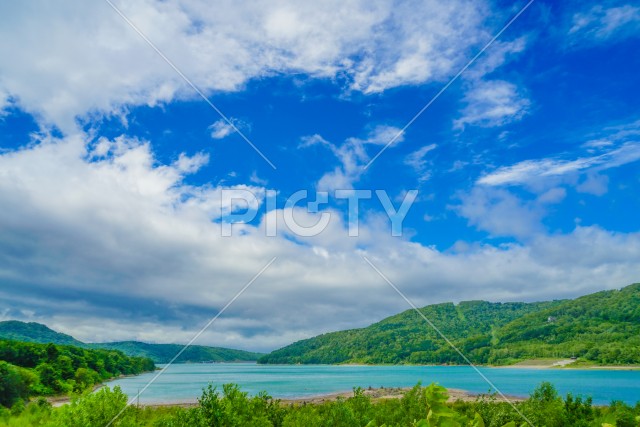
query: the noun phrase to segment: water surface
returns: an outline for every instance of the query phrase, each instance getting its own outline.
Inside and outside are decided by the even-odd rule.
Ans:
[[[350,390],[355,386],[366,387],[410,387],[421,381],[423,385],[436,382],[446,387],[466,390],[475,393],[487,393],[490,387],[471,367],[455,366],[398,366],[308,365],[259,365],[251,363],[222,363],[218,364],[178,364],[170,366],[140,397],[140,403],[163,403],[194,402],[201,394],[202,390],[209,382],[221,389],[224,383],[235,383],[252,395],[264,390],[275,398],[295,398]],[[587,370],[561,369],[479,368],[504,394],[527,397],[537,385],[544,381],[552,382],[563,396],[569,392],[575,395],[591,396],[596,404],[607,404],[616,399],[633,405],[640,400],[640,371]],[[112,387],[118,384],[126,394],[133,398],[157,373],[147,373],[139,376],[123,378],[107,383]]]

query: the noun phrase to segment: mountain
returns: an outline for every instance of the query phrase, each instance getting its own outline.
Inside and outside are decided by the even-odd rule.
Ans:
[[[437,304],[424,307],[419,310],[474,363],[504,365],[531,358],[560,357],[575,357],[601,364],[625,364],[640,363],[640,283],[617,290],[605,291],[570,300],[529,303],[493,303],[482,301]],[[465,362],[414,310],[408,310],[364,328],[329,333],[294,343],[260,358],[258,363],[310,363],[333,364],[339,363],[392,364],[404,363],[423,364],[441,363],[460,364]]]
[[[493,350],[494,360],[519,360],[530,357],[572,356],[602,364],[640,364],[640,282],[618,290],[603,291],[581,297],[536,313],[531,313],[504,326],[496,334],[496,344]]]
[[[42,324],[33,322],[27,323],[19,321],[11,320],[0,322],[0,338],[18,341],[38,343],[52,343],[60,345],[71,345],[81,347],[86,347],[85,343],[81,342],[70,336],[53,330]]]
[[[221,362],[240,362],[255,361],[264,354],[226,348],[192,345],[187,348],[176,361],[176,363]],[[119,350],[128,355],[133,356],[138,356],[151,358],[156,363],[168,363],[183,347],[183,345],[175,344],[151,344],[134,341],[103,343],[90,344],[92,348],[102,348]]]
[[[101,349],[118,350],[131,357],[148,357],[155,363],[168,363],[184,346],[179,344],[152,344],[134,341],[103,343],[84,343],[68,335],[54,331],[42,324],[32,322],[28,323],[12,320],[0,322],[0,338],[17,341],[39,343],[51,343],[59,345],[72,345],[77,347]],[[189,346],[175,363],[222,362],[255,361],[263,354],[225,348],[202,346]]]

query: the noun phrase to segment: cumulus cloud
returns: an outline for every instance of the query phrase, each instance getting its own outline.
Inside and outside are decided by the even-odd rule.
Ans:
[[[318,145],[329,149],[339,161],[339,165],[332,170],[324,174],[317,183],[317,189],[321,191],[332,191],[338,189],[348,190],[353,189],[353,184],[359,180],[370,157],[367,151],[367,146],[375,146],[379,149],[392,141],[396,144],[404,141],[404,134],[401,129],[391,126],[379,125],[369,132],[364,139],[353,137],[347,138],[342,144],[338,145],[328,141],[319,135],[308,136],[303,138],[299,148],[305,148]]]
[[[230,118],[228,121],[224,119],[218,120],[211,125],[209,127],[211,138],[216,139],[223,139],[232,134],[238,130],[243,132],[251,128],[249,124],[244,121],[234,118]]]
[[[485,127],[492,127],[501,126],[521,119],[527,112],[530,102],[514,84],[500,80],[481,80],[473,84],[471,88],[465,95],[463,101],[465,105],[461,112],[462,116],[454,121],[454,127],[462,128],[468,125],[473,125]]]
[[[221,119],[213,123],[209,128],[211,131],[211,137],[214,139],[222,139],[236,131],[235,130],[234,127],[226,121]]]
[[[454,128],[461,129],[468,125],[487,127],[496,127],[520,120],[528,111],[530,103],[523,90],[514,84],[503,80],[492,80],[488,76],[509,61],[525,50],[527,40],[526,36],[510,41],[496,41],[487,52],[474,63],[472,67],[467,70],[464,76],[467,82],[464,97],[462,101],[464,105],[460,112],[460,117],[454,121]]]
[[[474,46],[487,39],[484,22],[489,7],[481,0],[391,2],[387,0],[370,1],[280,2],[257,1],[248,3],[221,0],[215,3],[195,0],[146,1],[114,3],[204,94],[238,90],[251,79],[295,72],[321,78],[347,76],[346,88],[370,93],[408,84],[417,84],[445,78],[455,72]],[[2,61],[0,91],[12,96],[20,107],[38,116],[42,122],[56,125],[66,131],[75,130],[75,118],[92,112],[100,114],[125,114],[127,106],[152,105],[197,96],[183,79],[148,46],[134,30],[104,2],[71,1],[60,4],[37,2],[4,2],[0,7],[0,15],[6,17],[0,31],[0,46],[9,60]]]
[[[568,32],[571,37],[583,39],[589,39],[597,41],[602,41],[610,39],[614,37],[626,37],[640,32],[640,8],[631,4],[608,7],[601,5],[594,6],[588,10],[577,13],[573,16],[572,25]]]
[[[616,234],[594,227],[577,229],[564,236],[533,236],[527,246],[515,244],[503,246],[477,245],[459,253],[449,253],[403,239],[391,238],[388,218],[373,215],[362,220],[359,238],[348,237],[347,228],[339,212],[332,212],[330,224],[318,237],[295,236],[285,228],[283,207],[263,213],[256,224],[239,224],[241,232],[230,238],[222,237],[216,216],[222,214],[221,190],[247,190],[255,192],[262,208],[261,188],[198,186],[188,185],[184,178],[205,160],[199,155],[186,155],[171,164],[159,164],[147,142],[123,137],[93,141],[80,134],[59,139],[48,137],[33,142],[31,146],[0,155],[0,289],[0,312],[9,317],[43,322],[88,341],[135,339],[158,342],[185,342],[275,255],[277,260],[222,316],[197,343],[266,350],[321,332],[364,325],[408,308],[361,258],[364,254],[419,305],[447,301],[464,294],[465,299],[524,300],[565,297],[608,287],[617,287],[636,280],[640,243],[639,234]],[[499,199],[506,206],[535,219],[536,212],[509,199],[508,194],[476,194],[475,210],[487,209],[482,200]],[[482,224],[486,229],[527,232],[527,225]],[[275,237],[265,237],[266,222],[275,217],[280,233]],[[296,207],[301,222],[314,223],[318,218]]]
[[[456,207],[458,214],[467,219],[470,225],[487,232],[494,237],[516,237],[521,239],[528,238],[543,231],[541,222],[544,212],[539,204],[532,202],[525,202],[506,190],[480,187],[475,187],[471,192],[462,196],[460,205]]]

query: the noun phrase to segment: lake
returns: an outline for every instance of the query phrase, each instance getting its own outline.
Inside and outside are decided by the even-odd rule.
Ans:
[[[368,387],[410,387],[421,381],[423,385],[436,382],[446,387],[466,390],[475,393],[486,393],[490,387],[472,368],[463,366],[406,366],[302,365],[259,365],[252,363],[222,363],[218,364],[176,364],[169,367],[140,397],[140,403],[167,403],[194,402],[201,394],[202,390],[209,382],[221,388],[224,383],[235,383],[252,395],[264,390],[275,398],[295,398],[353,390],[353,386]],[[504,394],[525,397],[541,382],[548,381],[554,384],[562,396],[569,392],[575,395],[591,396],[596,404],[609,404],[613,398],[633,405],[640,400],[640,371],[552,369],[479,368]],[[123,378],[109,382],[109,386],[119,385],[126,394],[133,398],[157,373],[148,373],[142,375]]]

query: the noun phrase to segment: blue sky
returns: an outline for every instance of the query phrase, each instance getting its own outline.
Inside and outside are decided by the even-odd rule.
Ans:
[[[418,305],[469,299],[503,301],[563,298],[638,282],[640,151],[640,7],[630,2],[534,2],[368,167],[364,167],[527,3],[459,0],[451,2],[324,2],[306,5],[286,2],[169,1],[113,4],[274,164],[274,169],[107,3],[1,5],[0,116],[0,313],[3,317],[43,322],[87,341],[126,339],[185,342],[273,258],[277,259],[200,340],[204,344],[266,350],[325,331],[362,326],[408,308],[361,257],[366,256]],[[298,190],[385,190],[397,208],[408,190],[419,192],[404,222],[402,237],[391,236],[390,221],[377,197],[361,202],[359,238],[347,236],[347,202],[331,196],[322,211],[332,214],[328,228],[315,237],[299,237],[284,227],[285,199]],[[220,235],[225,193],[246,190],[255,193],[258,215],[227,238]],[[265,190],[278,191],[276,210],[265,206]],[[265,236],[267,220],[278,220],[278,236]],[[292,211],[304,222],[318,219],[300,208]]]

